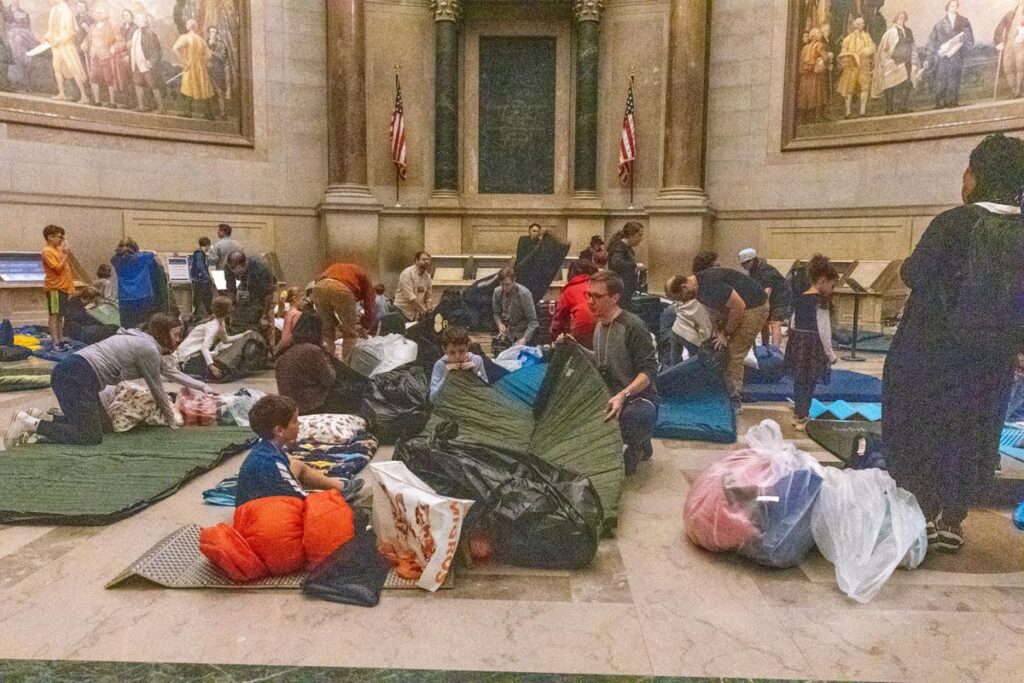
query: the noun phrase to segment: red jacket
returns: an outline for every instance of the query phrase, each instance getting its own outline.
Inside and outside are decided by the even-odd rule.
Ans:
[[[561,293],[556,309],[552,316],[551,329],[552,338],[556,338],[561,333],[568,332],[583,346],[591,349],[595,322],[587,301],[590,279],[588,275],[580,275],[571,279]]]
[[[362,304],[364,312],[360,322],[362,327],[370,333],[373,329],[376,312],[375,294],[372,281],[367,273],[357,265],[346,263],[336,263],[327,268],[324,272],[320,274],[319,279],[325,278],[335,280],[345,285]]]

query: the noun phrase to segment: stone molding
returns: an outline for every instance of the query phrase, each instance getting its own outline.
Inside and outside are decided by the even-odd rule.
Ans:
[[[599,22],[605,4],[604,0],[574,0],[573,7],[575,19],[578,22],[590,21]]]

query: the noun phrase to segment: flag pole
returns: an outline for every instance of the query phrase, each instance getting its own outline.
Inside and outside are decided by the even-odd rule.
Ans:
[[[393,163],[395,174],[395,183],[396,197],[395,208],[401,208],[400,199],[400,188],[401,174],[398,165]],[[397,63],[395,66],[396,94],[400,86],[399,83],[399,68]]]

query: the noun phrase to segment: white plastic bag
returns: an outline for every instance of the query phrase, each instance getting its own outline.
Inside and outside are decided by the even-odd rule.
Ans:
[[[218,407],[218,420],[220,424],[225,425],[233,424],[242,427],[250,427],[249,411],[256,402],[265,396],[265,392],[255,389],[242,388],[231,394],[220,394],[215,397]]]
[[[835,566],[837,582],[843,592],[860,603],[869,603],[899,565],[911,569],[919,565],[927,548],[925,518],[913,494],[899,488],[888,473],[878,469],[858,470],[823,469],[824,482],[812,515],[812,532],[819,550]]]
[[[540,348],[536,347],[521,345],[513,345],[500,353],[494,360],[496,364],[510,372],[515,372],[523,367],[541,362],[543,358],[543,353]]]
[[[390,334],[382,337],[373,337],[356,341],[350,361],[349,366],[367,378],[390,371],[415,361],[418,353],[418,344],[398,334]]]
[[[402,578],[416,578],[418,587],[433,592],[442,586],[454,560],[464,519],[474,501],[449,498],[437,494],[401,462],[391,461],[368,465],[374,476],[372,514],[372,524],[378,540],[378,548],[395,566]]]

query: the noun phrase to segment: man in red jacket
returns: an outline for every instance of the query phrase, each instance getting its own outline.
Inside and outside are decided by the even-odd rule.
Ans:
[[[595,321],[588,305],[587,296],[589,289],[590,276],[599,270],[592,262],[580,259],[575,261],[570,265],[568,274],[569,280],[562,292],[555,311],[552,316],[551,337],[556,340],[560,334],[567,333],[583,346],[591,350]]]
[[[353,351],[356,338],[365,338],[372,329],[375,321],[375,293],[372,280],[365,270],[357,265],[348,263],[336,263],[325,270],[316,280],[312,295],[313,306],[322,320],[324,341],[329,350],[333,350],[336,341],[339,336],[343,339],[342,360],[347,363]],[[360,318],[357,307],[361,302],[364,312]]]

